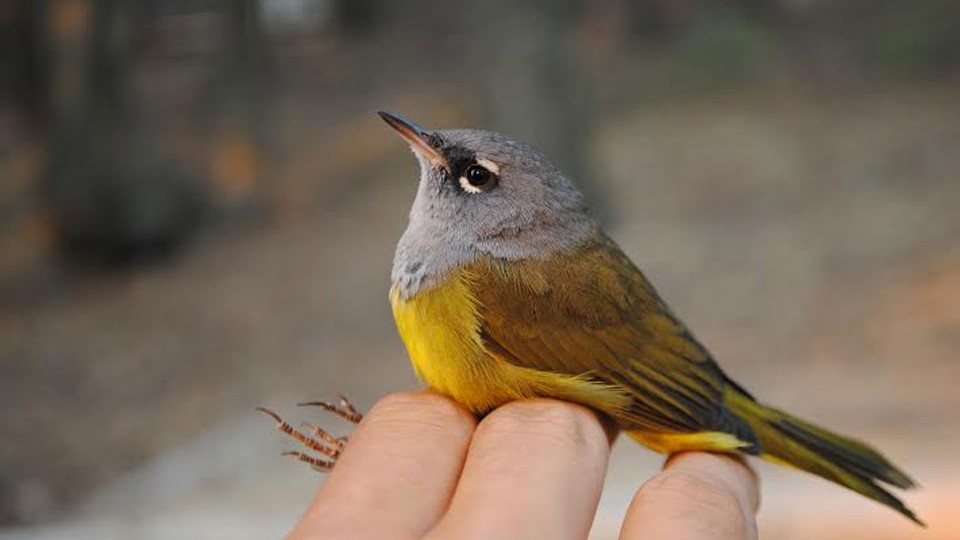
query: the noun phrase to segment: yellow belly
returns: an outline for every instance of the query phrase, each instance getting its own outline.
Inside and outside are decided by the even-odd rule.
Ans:
[[[394,287],[389,294],[398,331],[405,344],[417,375],[432,388],[451,397],[475,413],[484,413],[508,401],[536,397],[551,397],[580,403],[613,415],[629,402],[629,398],[615,388],[590,381],[583,377],[559,374],[515,366],[500,358],[486,349],[480,335],[482,321],[476,297],[471,291],[474,280],[467,270],[454,271],[444,282],[407,299],[402,298]]]

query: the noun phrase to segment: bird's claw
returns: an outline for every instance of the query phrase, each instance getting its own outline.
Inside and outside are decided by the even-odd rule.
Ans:
[[[311,435],[306,434],[291,425],[275,412],[265,407],[259,407],[255,409],[270,417],[276,424],[279,430],[305,447],[324,456],[329,459],[315,457],[301,451],[289,451],[282,454],[291,457],[308,464],[317,471],[324,472],[330,471],[345,448],[349,440],[349,436],[334,437],[317,425],[309,422],[304,422],[300,424],[309,431]],[[341,394],[339,404],[335,405],[324,401],[307,402],[298,404],[300,406],[318,406],[343,418],[355,424],[360,422],[364,416]]]

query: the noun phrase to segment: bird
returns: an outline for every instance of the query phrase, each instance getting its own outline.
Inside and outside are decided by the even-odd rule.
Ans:
[[[494,132],[471,129],[428,130],[399,115],[382,111],[377,114],[409,144],[420,166],[419,180],[407,227],[396,246],[389,296],[396,325],[418,378],[480,417],[506,402],[531,398],[553,398],[580,404],[600,413],[635,441],[660,453],[699,451],[752,455],[817,475],[892,508],[921,526],[923,522],[890,490],[915,488],[915,481],[873,447],[764,404],[724,372],[707,349],[664,301],[650,282],[592,216],[575,184],[536,148]]]

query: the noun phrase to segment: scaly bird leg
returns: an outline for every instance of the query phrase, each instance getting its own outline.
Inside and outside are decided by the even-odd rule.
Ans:
[[[325,460],[309,456],[301,452],[286,452],[281,455],[289,455],[309,464],[318,471],[325,472],[330,471],[343,449],[344,444],[318,427],[311,425],[311,429],[315,437],[321,439],[324,443],[306,435],[293,427],[274,412],[261,406],[256,409],[271,417],[276,423],[277,427],[281,432],[297,441],[306,447],[331,459]],[[331,444],[328,447],[324,442]]]
[[[285,452],[281,455],[289,456],[308,464],[317,471],[324,472],[330,472],[348,442],[348,436],[336,438],[315,424],[306,422],[301,425],[310,430],[312,437],[298,430],[285,421],[276,413],[269,409],[262,407],[256,409],[272,418],[281,432],[297,441],[307,448],[326,456],[327,460],[311,456],[303,452],[297,451]],[[321,401],[297,404],[303,406],[318,406],[343,418],[353,423],[359,423],[363,416],[345,397],[341,395],[339,405]]]
[[[303,422],[301,426],[308,428],[315,439],[319,439],[328,445],[338,454],[344,449],[349,437],[345,436],[336,438],[331,435],[315,424],[308,422]],[[334,458],[338,456],[330,456]]]
[[[348,421],[355,424],[359,424],[363,417],[347,399],[344,395],[339,395],[340,401],[338,405],[333,404],[325,401],[318,401],[299,403],[298,406],[315,406],[320,407],[343,418]]]
[[[283,456],[289,456],[308,464],[316,471],[325,473],[330,471],[335,463],[335,461],[328,461],[322,460],[299,451],[288,451],[281,454]]]

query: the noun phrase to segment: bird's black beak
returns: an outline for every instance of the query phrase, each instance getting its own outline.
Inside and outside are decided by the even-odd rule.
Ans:
[[[425,159],[429,162],[447,169],[446,159],[439,150],[433,147],[430,143],[432,132],[398,115],[384,111],[378,111],[378,115],[404,139],[410,144],[412,150],[418,155]]]

